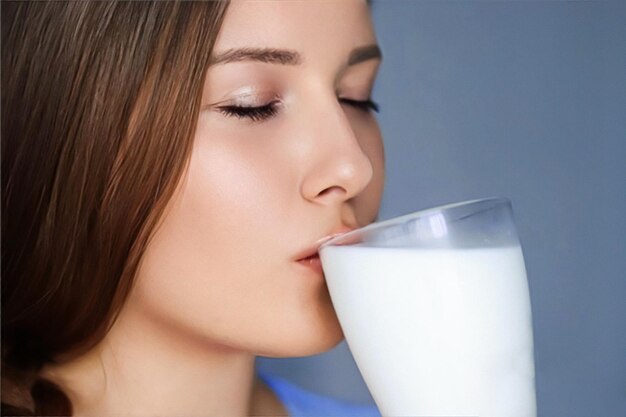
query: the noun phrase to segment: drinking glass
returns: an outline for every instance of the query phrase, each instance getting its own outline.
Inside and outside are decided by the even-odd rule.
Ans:
[[[523,255],[513,220],[510,200],[502,198],[489,198],[463,202],[425,210],[367,226],[333,238],[321,246],[320,255],[330,295],[349,347],[377,406],[383,416],[443,416],[536,417],[531,309]]]

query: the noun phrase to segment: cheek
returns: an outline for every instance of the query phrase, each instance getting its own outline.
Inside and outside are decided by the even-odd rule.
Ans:
[[[323,290],[322,281],[316,284],[295,277],[291,259],[294,243],[285,225],[296,204],[297,175],[288,175],[292,169],[278,153],[261,152],[253,146],[241,147],[236,143],[216,141],[209,146],[205,137],[199,136],[196,141],[187,173],[169,207],[163,222],[145,254],[137,287],[139,304],[151,319],[169,323],[173,329],[189,331],[226,344],[271,355],[307,354],[322,342],[320,350],[340,341],[341,335],[328,296]]]
[[[139,286],[155,310],[162,309],[163,314],[179,314],[181,319],[195,325],[223,322],[241,328],[246,317],[253,316],[254,306],[260,303],[254,300],[255,291],[263,284],[259,278],[270,274],[278,255],[267,241],[266,231],[271,229],[276,218],[270,215],[280,206],[281,196],[277,194],[280,184],[273,188],[268,185],[268,177],[263,173],[264,167],[257,159],[255,166],[240,153],[238,158],[233,158],[227,150],[207,149],[200,145],[193,152],[185,179],[170,204],[163,222],[144,257],[142,272],[146,285]],[[264,248],[263,254],[258,248]]]

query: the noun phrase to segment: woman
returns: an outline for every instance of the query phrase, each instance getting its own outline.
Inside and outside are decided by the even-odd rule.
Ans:
[[[383,184],[383,149],[370,95],[380,58],[366,2],[361,0],[297,2],[66,2],[2,2],[2,390],[3,414],[148,415],[284,415],[297,412],[286,393],[279,395],[279,384],[254,374],[254,356],[289,357],[320,353],[337,345],[343,338],[315,252],[324,238],[372,222],[377,215]]]

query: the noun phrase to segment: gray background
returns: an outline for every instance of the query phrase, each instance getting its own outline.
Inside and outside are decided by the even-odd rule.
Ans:
[[[373,98],[381,104],[379,119],[386,140],[387,182],[380,218],[384,219],[431,206],[487,196],[505,196],[511,198],[526,259],[533,311],[538,405],[540,417],[626,416],[626,13],[626,2],[498,1],[425,1],[377,0],[371,8],[385,59]],[[310,390],[360,403],[372,401],[344,342],[328,353],[308,358],[280,359],[258,358],[258,367],[287,378]]]

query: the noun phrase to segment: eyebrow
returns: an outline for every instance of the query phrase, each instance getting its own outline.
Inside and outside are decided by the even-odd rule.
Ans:
[[[356,48],[350,53],[348,61],[348,66],[356,65],[357,64],[368,60],[375,59],[382,60],[382,53],[378,45],[369,45],[365,46]]]
[[[268,48],[243,48],[239,49],[230,49],[213,57],[210,63],[212,65],[222,64],[245,61],[253,61],[285,65],[299,65],[302,61],[301,55],[297,52],[292,50],[288,50]]]
[[[210,60],[210,65],[214,65],[246,61],[252,61],[275,64],[286,65],[300,65],[303,61],[302,55],[298,52],[293,50],[269,48],[241,48],[237,49],[230,49],[216,55]],[[350,52],[348,60],[348,67],[365,61],[373,59],[382,59],[382,54],[378,45],[369,45],[356,48]]]

